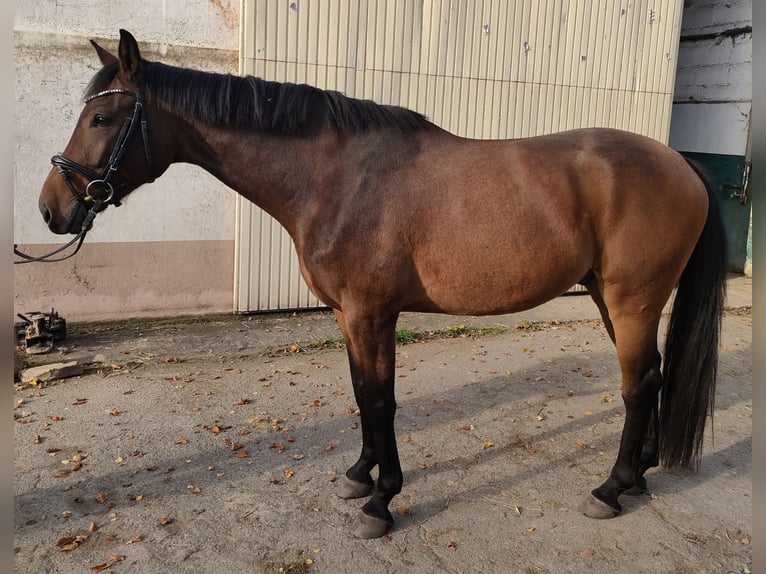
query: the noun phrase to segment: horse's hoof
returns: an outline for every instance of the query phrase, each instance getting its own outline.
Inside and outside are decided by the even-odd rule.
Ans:
[[[369,495],[374,485],[355,481],[349,478],[344,474],[341,479],[336,490],[337,496],[343,499],[353,499],[365,497]]]
[[[620,510],[613,507],[597,498],[594,495],[590,494],[583,502],[581,506],[581,511],[588,517],[596,519],[607,519],[612,518],[619,514]]]
[[[379,538],[383,536],[391,529],[392,523],[380,518],[371,516],[360,510],[352,525],[352,534],[358,538],[365,539],[370,539]]]

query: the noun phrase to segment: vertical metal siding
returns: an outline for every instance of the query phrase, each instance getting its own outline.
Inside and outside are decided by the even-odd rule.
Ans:
[[[683,0],[242,0],[240,72],[278,81],[302,82],[382,103],[400,105],[422,112],[437,124],[458,135],[476,138],[511,138],[531,136],[587,126],[610,126],[637,132],[667,142]],[[277,223],[243,199],[238,200],[235,307],[239,311],[307,307],[319,305],[302,282],[289,237]]]

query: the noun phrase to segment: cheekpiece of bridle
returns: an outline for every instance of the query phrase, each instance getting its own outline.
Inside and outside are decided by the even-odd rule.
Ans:
[[[114,197],[114,189],[110,181],[117,170],[132,135],[140,124],[146,159],[151,170],[152,160],[148,137],[148,124],[144,117],[142,93],[117,88],[101,91],[85,99],[86,104],[95,99],[114,94],[123,94],[135,98],[134,110],[125,120],[106,166],[103,171],[99,173],[60,154],[54,155],[50,161],[57,169],[76,201],[87,210],[79,232],[74,238],[63,246],[43,256],[34,257],[19,251],[14,244],[14,253],[23,259],[14,261],[15,264],[35,262],[58,262],[73,256],[78,252],[97,213],[109,205],[120,206],[120,200]],[[67,171],[69,170],[76,172],[88,180],[84,193],[78,193]],[[57,258],[52,257],[69,247],[77,241],[76,249],[68,255]]]

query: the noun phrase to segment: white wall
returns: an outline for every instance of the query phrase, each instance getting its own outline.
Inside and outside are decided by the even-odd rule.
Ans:
[[[14,30],[18,32],[32,32],[56,34],[71,36],[111,38],[117,36],[118,28],[124,28],[139,35],[141,40],[158,43],[164,46],[191,46],[233,51],[238,51],[239,0],[128,0],[112,1],[84,0],[69,3],[49,0],[18,0],[15,5]]]

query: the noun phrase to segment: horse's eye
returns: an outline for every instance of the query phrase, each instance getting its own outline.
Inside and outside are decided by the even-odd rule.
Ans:
[[[111,125],[111,120],[109,117],[98,114],[93,117],[92,124],[93,127],[105,127]]]

